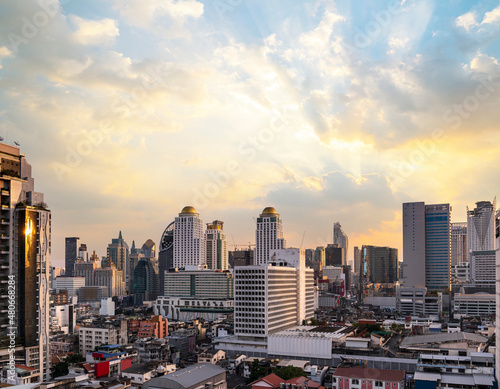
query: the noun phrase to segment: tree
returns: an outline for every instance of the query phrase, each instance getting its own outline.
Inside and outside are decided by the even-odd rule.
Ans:
[[[297,367],[291,366],[285,366],[287,367],[275,368],[273,369],[273,373],[277,375],[284,380],[288,380],[294,378],[303,376],[306,377],[306,376],[305,372],[301,369]]]
[[[60,362],[52,366],[52,377],[54,378],[66,375],[69,373],[68,364],[65,362]]]
[[[249,378],[249,382],[253,382],[263,377],[267,374],[267,369],[264,367],[260,366],[259,361],[258,359],[254,359],[251,369]]]

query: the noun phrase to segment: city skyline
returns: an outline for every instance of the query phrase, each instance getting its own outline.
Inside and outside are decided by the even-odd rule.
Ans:
[[[52,212],[52,265],[63,266],[65,237],[77,236],[102,257],[110,240],[122,230],[125,242],[152,240],[158,244],[162,233],[184,206],[194,206],[204,221],[223,220],[229,250],[233,242],[242,247],[254,242],[255,225],[253,221],[265,207],[274,206],[283,219],[283,234],[288,247],[313,248],[333,243],[332,224],[338,220],[349,238],[348,260],[352,260],[354,246],[372,245],[393,247],[402,252],[401,204],[405,202],[449,203],[453,206],[452,222],[466,222],[466,207],[494,198],[500,189],[485,167],[498,163],[498,99],[500,7],[497,2],[394,2],[353,4],[348,2],[296,1],[251,2],[152,1],[146,8],[137,0],[81,3],[67,0],[58,2],[2,2],[0,10],[0,78],[0,135],[8,145],[17,141],[33,168],[33,175]]]

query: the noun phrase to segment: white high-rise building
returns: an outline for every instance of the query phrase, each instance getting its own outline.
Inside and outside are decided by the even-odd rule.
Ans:
[[[285,246],[285,241],[283,237],[282,225],[282,221],[279,214],[277,212],[273,207],[266,207],[257,219],[256,230],[256,243],[254,255],[254,265],[261,265],[267,263],[270,257],[270,251],[273,250],[283,249]]]
[[[178,217],[175,218],[173,265],[177,268],[184,268],[187,266],[192,266],[205,265],[206,263],[203,222],[196,210],[191,206],[185,206],[182,210]]]
[[[495,240],[495,224],[496,198],[492,203],[488,201],[481,201],[476,203],[476,208],[470,211],[467,206],[467,233],[468,237],[467,242],[468,250],[469,254],[475,251],[487,251],[494,250]]]
[[[211,270],[228,270],[228,256],[226,235],[223,230],[223,222],[217,220],[212,223],[208,223],[205,232],[205,240],[206,260],[207,268]]]
[[[467,209],[467,241],[470,269],[471,282],[477,285],[494,288],[495,284],[495,264],[496,260],[495,249],[495,226],[496,198],[492,203],[488,201],[481,201],[476,203],[476,208],[472,210]]]
[[[333,232],[333,243],[339,245],[338,247],[344,248],[342,261],[342,265],[347,265],[348,240],[348,236],[343,231],[339,222],[335,222],[337,223],[334,223]]]
[[[278,249],[271,252],[272,260],[265,264],[252,266],[244,266],[235,268],[235,302],[234,306],[235,324],[235,334],[240,338],[259,343],[265,348],[268,334],[283,330],[297,325],[301,325],[303,321],[314,317],[314,270],[305,267],[305,251],[300,249]]]
[[[495,333],[496,339],[496,344],[500,346],[500,211],[497,211],[495,218],[495,234],[496,264],[496,305],[496,329]],[[500,347],[495,347],[495,369],[497,382],[500,382]]]

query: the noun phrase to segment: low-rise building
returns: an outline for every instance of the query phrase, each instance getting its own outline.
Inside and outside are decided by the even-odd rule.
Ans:
[[[462,316],[490,316],[495,315],[496,309],[496,298],[495,294],[482,293],[466,294],[458,293],[454,295],[454,314],[455,318]]]
[[[225,352],[221,350],[215,350],[211,349],[213,350],[206,350],[198,354],[198,363],[205,363],[218,364],[216,363],[222,360],[225,359]]]
[[[164,338],[160,339],[138,339],[134,344],[134,348],[137,350],[141,364],[142,363],[154,361],[164,361],[168,360],[170,353],[170,346],[167,339]]]
[[[338,367],[333,374],[333,378],[332,389],[405,389],[405,379],[406,375],[404,371],[397,370],[371,369],[364,367]]]
[[[400,349],[407,352],[411,352],[417,355],[421,353],[432,353],[445,355],[462,356],[467,356],[475,352],[479,352],[486,344],[489,339],[479,334],[464,332],[455,332],[453,333],[441,333],[406,337],[400,344]]]
[[[37,368],[29,367],[24,365],[16,364],[13,375],[11,370],[5,365],[2,369],[0,382],[3,384],[12,385],[26,385],[40,382],[40,372]]]
[[[185,321],[189,321],[200,318],[211,321],[219,319],[222,316],[231,315],[234,311],[234,299],[215,299],[199,298],[181,297],[159,296],[156,300],[153,310],[156,315],[161,315],[171,320]]]
[[[114,323],[106,323],[93,324],[89,326],[82,326],[78,328],[79,342],[79,351],[81,355],[85,355],[88,353],[93,351],[98,347],[104,344],[127,344],[128,340],[127,323],[125,319]]]
[[[174,373],[151,379],[143,385],[143,389],[172,389],[170,388],[181,389],[209,388],[211,389],[227,389],[226,375],[226,371],[220,367],[207,363],[202,364],[195,364],[184,369],[179,370]]]

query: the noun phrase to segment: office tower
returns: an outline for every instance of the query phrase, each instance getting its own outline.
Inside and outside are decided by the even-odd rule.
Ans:
[[[231,268],[238,266],[246,266],[253,265],[254,261],[254,250],[249,247],[248,249],[242,249],[231,251],[229,251],[229,257],[228,261]]]
[[[217,220],[212,223],[207,223],[207,228],[205,231],[205,238],[206,260],[207,268],[213,270],[228,270],[228,256],[226,236],[223,230],[223,222]]]
[[[467,222],[458,222],[454,223],[451,223],[451,266],[459,265],[461,263],[469,261],[467,247]]]
[[[206,265],[203,222],[194,208],[186,205],[175,219],[173,251],[173,257],[174,267],[181,268],[188,266]]]
[[[24,347],[24,364],[38,369],[40,380],[48,379],[50,373],[48,369],[49,357],[49,285],[50,267],[49,259],[50,249],[50,229],[51,215],[45,203],[43,194],[35,191],[31,168],[18,148],[0,143],[0,230],[1,234],[0,251],[0,323],[0,353],[3,362],[7,362],[9,339],[8,334],[14,332],[17,344]],[[13,276],[15,283],[15,301],[9,298],[9,276]],[[15,304],[15,328],[9,324],[8,313],[11,304]],[[20,362],[20,351],[16,357],[16,363]]]
[[[354,266],[353,273],[356,275],[360,274],[361,258],[361,251],[360,251],[358,246],[355,246],[354,249]]]
[[[34,367],[40,370],[40,376],[46,381],[50,376],[50,354],[49,333],[50,327],[49,323],[50,317],[50,284],[49,280],[50,268],[49,257],[50,251],[51,217],[50,211],[41,204],[37,206],[17,205],[14,214],[14,233],[16,237],[14,241],[14,271],[16,283],[16,301],[17,337],[21,338],[25,349],[27,366]]]
[[[160,242],[158,261],[159,273],[159,295],[162,296],[164,295],[164,276],[167,271],[173,267],[173,244],[174,226],[176,225],[172,221],[166,228],[163,233]]]
[[[80,244],[78,251],[78,259],[82,259],[84,261],[88,261],[88,257],[87,246],[86,244]]]
[[[74,266],[75,261],[78,257],[78,250],[80,246],[80,238],[76,237],[65,237],[65,275],[69,276],[73,276]]]
[[[282,222],[280,216],[273,207],[266,207],[257,219],[256,228],[256,243],[254,257],[254,264],[259,265],[267,263],[270,258],[269,254],[271,250],[283,249],[285,246],[285,242],[283,237]]]
[[[127,291],[129,294],[133,294],[134,277],[133,276],[135,269],[136,266],[140,260],[140,259],[144,257],[144,255],[141,251],[141,249],[136,248],[135,245],[135,241],[133,241],[129,256],[129,265],[130,273],[133,277],[129,277],[129,281],[127,284]]]
[[[314,252],[314,261],[317,262],[321,263],[322,268],[323,267],[327,266],[326,265],[325,248],[321,246],[317,246]]]
[[[141,304],[145,301],[148,301],[156,299],[158,295],[158,272],[153,265],[150,257],[142,257],[135,267],[133,276],[134,282],[133,286],[134,302],[135,306]]]
[[[83,286],[94,286],[94,272],[96,268],[99,268],[99,261],[92,261],[87,262],[80,259],[75,262],[74,268],[74,277],[85,277],[85,282]],[[63,289],[65,288],[60,288]]]
[[[112,266],[111,263],[115,266],[117,270],[121,271],[122,278],[124,283],[127,284],[128,277],[130,276],[128,267],[129,265],[128,258],[129,252],[129,248],[125,241],[124,241],[122,237],[122,233],[120,230],[118,239],[112,239],[112,243],[108,245],[107,250],[108,266]]]
[[[493,290],[495,286],[495,265],[496,261],[495,244],[495,228],[496,198],[492,203],[488,201],[481,201],[476,203],[476,208],[472,210],[467,209],[467,240],[470,269],[471,282],[476,286],[483,287]]]
[[[496,345],[500,345],[500,210],[496,211],[495,222],[495,238],[496,260],[496,272],[495,270],[496,278],[496,311],[495,318],[496,328],[495,335]],[[500,347],[495,347],[495,370],[496,378],[497,382],[500,382]]]
[[[94,274],[94,286],[101,286],[106,287],[106,296],[101,296],[104,297],[122,296],[126,294],[125,287],[125,283],[123,279],[122,271],[118,270],[114,267],[99,268],[95,269]]]
[[[86,286],[86,280],[85,276],[71,276],[73,277],[65,276],[58,276],[55,281],[55,288],[57,292],[64,290],[68,290],[68,296],[72,297],[73,296],[77,296],[79,289]]]
[[[405,287],[420,288],[426,287],[432,290],[450,288],[451,227],[450,216],[451,208],[449,204],[427,205],[423,202],[403,203],[403,248],[404,274],[405,278],[403,282]]]
[[[311,263],[314,259],[314,250],[312,249],[307,249],[306,248],[305,253],[306,262],[311,261]]]
[[[367,245],[363,245],[361,252],[361,259],[364,264],[366,264],[366,276],[371,283],[395,283],[399,279],[398,249],[387,247],[380,247]]]
[[[324,251],[325,257],[325,265],[328,266],[340,266],[344,265],[345,254],[345,250],[344,248],[339,246],[339,244],[328,244]]]
[[[235,267],[235,306],[234,310],[235,324],[235,334],[250,342],[266,343],[269,334],[297,325],[314,316],[314,279],[313,270],[305,267],[305,251],[298,249],[280,249],[271,251],[273,260],[261,265]]]
[[[348,240],[347,236],[342,229],[340,224],[341,223],[338,222],[334,223],[333,232],[333,243],[340,245],[338,246],[344,249],[343,255],[342,264],[343,265],[347,265]]]

